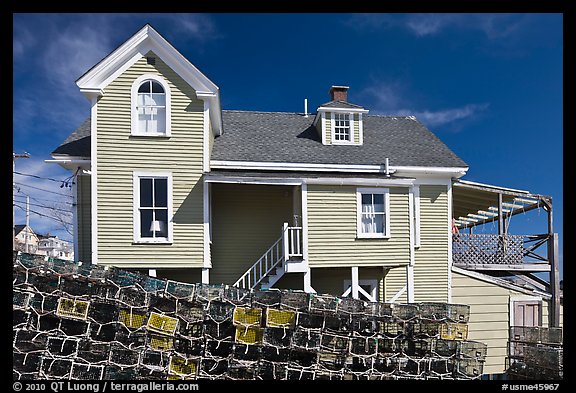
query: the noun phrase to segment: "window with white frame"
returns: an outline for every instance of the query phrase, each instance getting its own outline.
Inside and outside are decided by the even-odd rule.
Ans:
[[[142,136],[170,136],[170,89],[164,79],[156,75],[143,75],[135,81],[132,87],[132,134]]]
[[[172,198],[171,194],[172,186],[172,181],[170,173],[134,173],[134,238],[135,242],[170,242],[172,237],[170,220],[172,211]]]
[[[389,190],[385,188],[359,188],[357,192],[357,236],[360,238],[386,238],[390,236],[389,221]]]
[[[350,115],[346,113],[334,113],[334,137],[335,141],[343,141],[352,142],[351,134],[350,121]]]

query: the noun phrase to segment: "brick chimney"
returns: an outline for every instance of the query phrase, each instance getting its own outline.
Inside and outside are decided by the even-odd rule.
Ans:
[[[330,88],[330,92],[331,100],[334,101],[340,101],[347,102],[347,92],[349,88],[348,86],[333,86]]]

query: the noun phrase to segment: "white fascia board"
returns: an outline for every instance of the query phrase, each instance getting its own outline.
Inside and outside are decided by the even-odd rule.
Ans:
[[[280,170],[284,170],[319,171],[336,171],[334,170],[345,172],[372,172],[376,173],[385,171],[383,165],[358,165],[336,164],[295,163],[269,162],[240,161],[211,160],[211,167],[217,169],[245,169]]]
[[[441,176],[445,177],[448,176],[452,178],[459,178],[465,175],[469,168],[467,167],[463,168],[459,167],[430,167],[408,166],[390,166],[390,169],[396,172],[396,175],[401,176],[420,176],[424,175]]]
[[[146,25],[123,44],[75,82],[82,92],[103,92],[106,86],[129,67],[151,50],[157,55],[173,70],[198,92],[204,95],[218,96],[218,87],[203,74],[155,30],[150,25]]]
[[[303,181],[308,184],[323,185],[339,185],[343,186],[350,185],[354,186],[387,187],[409,187],[413,185],[413,179],[383,179],[361,178],[304,178]]]
[[[221,169],[282,170],[332,172],[334,171],[355,173],[359,172],[374,173],[384,173],[385,169],[384,165],[335,164],[299,163],[275,162],[239,161],[211,160],[211,167],[215,169]],[[390,167],[390,172],[400,175],[413,175],[412,177],[427,175],[432,175],[441,176],[445,178],[451,178],[457,175],[463,175],[465,170],[461,168],[439,167]]]
[[[73,171],[79,167],[85,170],[91,168],[91,160],[87,159],[54,159],[50,160],[44,160],[45,163],[54,163],[59,165],[65,169]]]
[[[317,110],[319,112],[333,112],[354,113],[367,113],[370,111],[366,109],[353,108],[349,108],[329,107],[318,107]]]
[[[292,179],[272,178],[266,179],[255,177],[241,177],[219,176],[215,176],[211,175],[205,179],[205,183],[215,183],[238,184],[247,184],[270,185],[278,185],[299,186],[304,182],[300,179]]]

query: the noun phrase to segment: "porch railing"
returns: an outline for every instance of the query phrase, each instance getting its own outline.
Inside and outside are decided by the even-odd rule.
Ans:
[[[527,236],[523,235],[472,234],[468,234],[458,233],[453,235],[452,250],[454,265],[500,264],[511,265],[518,265],[528,263],[544,263],[549,262],[547,258],[535,252],[541,245],[546,244],[550,237],[548,234]]]
[[[288,223],[284,223],[281,237],[275,241],[273,245],[233,284],[233,286],[248,289],[253,289],[259,284],[268,276],[285,262],[294,257],[302,257],[302,227],[289,227]]]

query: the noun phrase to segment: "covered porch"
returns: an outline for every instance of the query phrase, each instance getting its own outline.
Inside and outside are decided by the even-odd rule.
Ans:
[[[208,195],[210,256],[209,282],[226,284],[248,289],[272,287],[285,273],[306,271],[302,233],[302,185],[295,181],[272,181],[265,179],[240,179],[230,176],[212,174],[205,177],[205,182],[209,189]]]
[[[497,277],[516,277],[551,294],[550,326],[558,326],[560,315],[560,298],[558,258],[558,234],[554,232],[553,221],[552,197],[524,191],[462,180],[453,183],[452,196],[453,200],[452,209],[453,217],[452,266]],[[546,227],[540,233],[522,234],[509,234],[509,222],[513,216],[531,211],[542,208],[546,213]],[[496,229],[493,233],[479,233],[479,229],[484,228],[488,224]],[[549,276],[549,281],[543,280],[534,273],[544,273]]]

